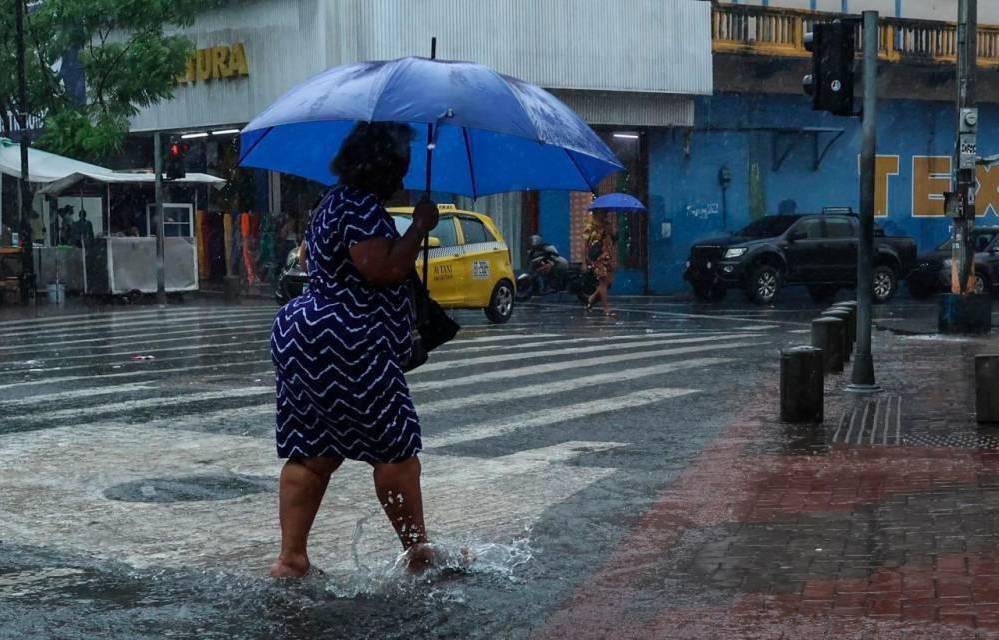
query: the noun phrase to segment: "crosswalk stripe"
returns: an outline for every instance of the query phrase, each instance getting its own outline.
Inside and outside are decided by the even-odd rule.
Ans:
[[[721,336],[714,336],[616,343],[608,343],[592,346],[556,349],[523,353],[492,355],[478,357],[454,359],[432,362],[422,366],[412,373],[421,375],[432,372],[482,364],[492,364],[509,361],[547,357],[552,357],[646,347],[654,347],[667,344],[685,344],[719,340],[748,338],[748,334],[726,334]]]
[[[263,359],[243,362],[229,363],[219,363],[204,365],[155,369],[143,366],[139,369],[99,375],[63,376],[20,381],[0,384],[0,390],[24,387],[82,381],[99,381],[129,377],[144,376],[158,376],[169,373],[188,372],[223,369],[247,366],[256,366],[271,362],[269,359]],[[258,377],[265,374],[258,373],[252,375]],[[273,371],[268,373],[273,376]]]
[[[3,336],[5,343],[9,342],[6,348],[17,348],[43,341],[47,344],[54,342],[62,343],[66,337],[74,340],[65,340],[66,344],[78,343],[87,340],[91,342],[105,340],[147,336],[154,332],[159,333],[158,328],[171,329],[179,323],[172,319],[150,323],[140,323],[124,325],[117,327],[104,327],[85,330],[73,330],[56,333],[45,331],[29,331]],[[210,319],[196,325],[189,323],[177,328],[174,332],[181,331],[202,330],[210,328],[224,328],[244,326],[258,323],[264,325],[263,320],[274,317],[270,314],[252,314],[230,319]],[[16,341],[12,338],[23,338]]]
[[[138,384],[128,384],[126,385],[115,385],[104,387],[95,387],[55,393],[35,395],[19,400],[0,401],[0,411],[15,407],[38,406],[42,404],[89,397],[127,393],[146,390],[155,389],[156,385]]]
[[[451,389],[455,387],[492,382],[531,375],[564,372],[573,369],[606,365],[652,358],[699,353],[718,350],[743,348],[757,345],[752,342],[724,342],[715,344],[700,345],[612,355],[578,360],[558,362],[465,375],[455,378],[409,384],[412,393],[444,389]]]
[[[64,409],[31,415],[31,421],[41,421],[58,420],[66,418],[80,418],[88,416],[117,413],[138,409],[153,408],[182,405],[200,401],[250,397],[275,392],[274,387],[266,387],[260,386],[225,390],[221,391],[190,394],[165,398],[151,398],[99,405],[83,408]]]
[[[160,310],[146,314],[128,314],[121,316],[112,316],[90,320],[72,320],[59,322],[31,321],[18,326],[0,326],[0,332],[9,337],[34,334],[38,332],[53,333],[65,332],[69,329],[79,330],[110,329],[132,326],[143,326],[174,322],[186,321],[239,319],[251,315],[276,314],[277,309],[259,308],[255,309],[234,310],[218,313],[207,313],[192,311],[175,312],[171,310]]]
[[[422,417],[471,406],[480,406],[524,398],[537,397],[561,393],[600,384],[610,384],[643,378],[691,368],[699,368],[732,362],[731,358],[708,357],[621,371],[610,372],[539,385],[525,385],[494,393],[474,394],[451,399],[425,403],[416,401],[417,412]],[[217,421],[229,423],[242,420],[274,420],[275,402],[273,401],[201,414],[189,421],[203,427]],[[162,425],[182,429],[185,422],[183,417],[163,419]],[[154,421],[151,426],[160,424]]]
[[[152,335],[147,333],[63,341],[55,343],[60,352],[85,351],[90,352],[94,350],[114,348],[122,343],[134,339],[141,340],[142,344],[156,344],[198,340],[205,337],[247,336],[257,332],[264,336],[270,333],[270,325],[259,326],[255,323],[247,322],[241,325],[211,330],[188,329],[173,331],[160,331]],[[0,348],[0,356],[7,357],[36,353],[39,349],[39,344],[19,344]],[[167,339],[160,336],[175,336]],[[110,343],[108,344],[92,344],[94,343]],[[53,343],[46,342],[46,346]]]
[[[225,355],[229,353],[249,353],[267,349],[267,342],[261,337],[259,349],[252,351],[233,351],[220,354],[213,351],[245,344],[247,337],[232,336],[232,338],[215,343],[202,343],[171,347],[159,347],[152,344],[159,341],[143,341],[132,349],[124,351],[91,353],[80,355],[54,355],[50,357],[43,357],[40,361],[32,360],[22,363],[30,366],[39,364],[54,363],[61,363],[78,360],[99,360],[106,361],[111,358],[126,357],[137,355],[153,355],[158,357],[162,354],[189,351],[199,352],[185,357],[190,357],[210,355]],[[0,369],[0,373],[11,371],[21,371],[25,369]],[[16,360],[9,364],[19,364]],[[0,358],[0,365],[5,362]]]
[[[732,362],[731,358],[699,358],[634,369],[630,369],[556,381],[547,384],[515,387],[503,391],[468,395],[456,398],[426,403],[416,403],[417,412],[421,417],[472,406],[481,406],[514,400],[547,396],[602,384],[612,384],[641,379],[686,369],[704,367]]]
[[[78,370],[93,370],[94,364],[84,364],[63,366],[59,365],[47,367],[30,365],[26,367],[0,370],[0,375],[14,375],[28,373],[61,372],[66,372]],[[128,360],[110,361],[110,363],[124,366],[125,364],[145,367],[152,372],[160,371],[156,367],[157,363],[187,360],[197,356],[185,355],[162,357],[151,361],[136,361]],[[225,355],[229,357],[240,355],[260,354],[267,351],[267,347],[263,343],[259,348],[226,351]],[[125,355],[137,354],[134,350]],[[251,362],[268,362],[268,360]]]
[[[535,427],[548,426],[580,418],[633,408],[700,392],[696,389],[665,388],[639,391],[625,395],[554,407],[477,424],[473,426],[454,430],[442,435],[425,435],[423,439],[425,449],[438,448],[489,438],[507,435]]]
[[[278,310],[276,306],[260,304],[232,307],[224,306],[202,307],[177,307],[171,306],[166,308],[156,307],[88,313],[89,314],[64,314],[44,315],[16,320],[0,321],[0,330],[9,328],[62,325],[71,326],[114,323],[118,322],[147,319],[153,317],[217,317],[232,316],[236,317],[249,311],[260,310]]]

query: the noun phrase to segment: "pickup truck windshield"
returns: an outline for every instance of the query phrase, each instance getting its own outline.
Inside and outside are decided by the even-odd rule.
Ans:
[[[747,238],[763,238],[779,236],[785,232],[790,226],[796,222],[799,218],[795,216],[768,216],[755,221],[736,233],[736,236]]]

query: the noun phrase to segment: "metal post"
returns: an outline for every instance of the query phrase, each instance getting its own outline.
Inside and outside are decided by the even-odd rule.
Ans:
[[[860,191],[860,234],[858,252],[857,292],[858,298],[856,344],[851,381],[847,390],[858,393],[872,393],[880,391],[876,384],[871,350],[873,286],[873,241],[874,219],[877,98],[877,73],[879,38],[878,25],[878,11],[864,11],[863,16],[863,34],[864,44],[863,67],[863,81],[864,85]]]
[[[157,302],[161,305],[166,305],[164,257],[164,228],[163,201],[163,162],[161,140],[161,134],[157,131],[154,135],[154,157],[156,213],[157,221],[157,239],[156,246],[157,268]]]
[[[957,104],[958,132],[953,161],[954,177],[960,210],[954,221],[953,230],[951,277],[951,290],[953,294],[964,294],[968,292],[974,258],[971,236],[975,218],[975,204],[978,114],[976,108],[977,26],[977,0],[960,0],[958,21],[957,78],[958,95]]]
[[[27,303],[34,285],[34,272],[32,226],[31,222],[32,210],[32,194],[29,181],[29,164],[28,153],[30,141],[27,118],[29,110],[27,94],[27,77],[24,24],[25,0],[15,0],[16,56],[18,91],[16,118],[20,132],[20,168],[21,176],[18,193],[20,216],[20,232],[19,239],[22,249],[22,266],[21,293],[22,303]]]

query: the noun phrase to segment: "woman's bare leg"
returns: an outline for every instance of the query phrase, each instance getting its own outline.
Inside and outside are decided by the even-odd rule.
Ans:
[[[275,577],[300,577],[305,575],[310,566],[307,550],[308,536],[328,485],[331,475],[344,461],[340,458],[312,458],[289,459],[282,470],[279,485],[279,508],[282,537],[281,551],[278,560],[271,566],[271,575]]]
[[[379,500],[399,538],[404,550],[410,553],[410,569],[424,569],[432,562],[432,552],[426,544],[428,540],[424,520],[422,494],[420,482],[421,466],[418,457],[414,456],[399,463],[375,464],[373,473],[376,492]]]

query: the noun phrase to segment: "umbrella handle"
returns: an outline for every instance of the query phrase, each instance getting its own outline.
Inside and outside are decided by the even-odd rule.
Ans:
[[[428,124],[427,136],[425,196],[427,200],[430,200],[432,179],[432,160],[434,144],[434,124]],[[423,241],[423,285],[429,296],[429,284],[428,280],[429,262],[429,242],[430,232],[426,231]],[[436,54],[437,38],[432,36],[431,45],[431,60],[436,59]]]

